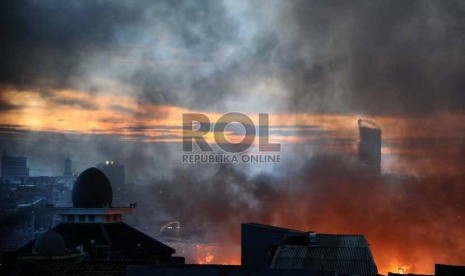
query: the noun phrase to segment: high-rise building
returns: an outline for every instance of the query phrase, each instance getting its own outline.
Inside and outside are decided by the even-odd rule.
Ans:
[[[381,150],[382,140],[381,136],[382,132],[380,128],[376,124],[372,122],[360,119],[358,122],[360,139],[359,142],[359,160],[371,170],[376,173],[381,173]]]
[[[107,161],[97,164],[96,167],[100,170],[101,170],[114,186],[117,190],[118,189],[124,186],[125,180],[125,173],[124,166],[121,164],[117,162],[111,160],[107,160]]]
[[[5,150],[2,155],[1,162],[1,174],[2,178],[7,179],[23,179],[29,177],[29,170],[27,167],[27,158],[23,156],[11,156],[7,155]]]

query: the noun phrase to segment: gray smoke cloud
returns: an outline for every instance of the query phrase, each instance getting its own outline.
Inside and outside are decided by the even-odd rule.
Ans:
[[[396,175],[377,176],[369,173],[355,160],[345,155],[315,155],[299,166],[288,167],[284,175],[259,174],[252,176],[233,166],[221,165],[206,173],[200,168],[203,174],[194,173],[187,169],[179,169],[172,181],[162,181],[154,184],[152,193],[165,211],[181,222],[181,235],[187,236],[191,228],[199,227],[202,231],[196,234],[201,242],[204,238],[201,234],[206,235],[209,242],[219,244],[220,249],[213,262],[226,262],[231,260],[231,255],[238,259],[239,255],[231,245],[240,244],[240,222],[257,222],[310,231],[337,233],[362,233],[367,236],[380,272],[385,273],[394,266],[408,265],[408,272],[427,272],[433,268],[431,261],[452,263],[461,261],[465,256],[463,251],[464,241],[461,233],[465,230],[463,212],[464,174],[442,177],[403,177]]]
[[[461,18],[465,10],[464,4],[459,1],[434,1],[384,2],[362,1],[348,2],[330,1],[143,1],[43,2],[22,0],[3,2],[1,19],[2,31],[0,81],[3,85],[26,89],[73,88],[95,93],[108,90],[115,94],[130,94],[142,101],[213,110],[233,109],[248,110],[370,114],[419,114],[447,110],[463,110],[465,101],[463,92],[464,29]]]
[[[304,99],[302,109],[310,102],[320,105],[323,99],[322,111],[341,112],[391,114],[421,114],[445,110],[463,110],[463,72],[461,64],[464,57],[464,35],[460,18],[463,14],[465,6],[457,1],[442,3],[430,1],[412,1],[407,3],[362,1],[337,3],[302,1],[293,6],[293,14],[299,29],[296,45],[297,52],[304,53],[298,57],[304,63],[296,73],[289,85],[296,83],[294,96],[298,99]],[[339,104],[333,105],[334,100]]]

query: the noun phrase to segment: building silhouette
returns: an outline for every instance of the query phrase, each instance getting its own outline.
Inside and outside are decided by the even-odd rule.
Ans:
[[[64,167],[64,168],[62,180],[63,184],[69,188],[71,188],[72,187],[76,177],[74,173],[73,172],[72,165],[72,161],[69,155],[68,153],[66,160],[65,158]]]
[[[370,121],[358,119],[359,135],[359,144],[358,153],[360,162],[373,172],[379,174],[381,173],[381,158],[382,132],[380,128],[374,123]]]
[[[311,232],[306,232],[255,223],[246,223],[241,225],[241,262],[243,266],[249,269],[263,269],[268,268],[277,270],[300,271],[308,271],[308,275],[319,275],[320,272],[324,272],[333,273],[330,275],[357,275],[374,276],[379,274],[367,241],[363,235],[324,234]]]
[[[29,170],[27,167],[27,158],[23,156],[13,156],[7,155],[4,150],[1,159],[1,175],[3,179],[10,180],[23,180],[29,176]]]
[[[403,275],[416,276],[461,276],[465,275],[465,266],[455,265],[439,264],[435,264],[435,270],[434,274],[424,274],[410,273],[406,274],[402,269],[398,269],[401,271],[395,272],[389,272],[387,276],[399,276]]]
[[[66,178],[72,178],[73,176],[72,166],[72,162],[69,155],[68,155],[65,161],[64,166],[64,171],[63,176]]]
[[[125,182],[125,170],[123,165],[115,161],[111,160],[107,160],[107,161],[97,164],[96,167],[101,171],[102,171],[112,184],[114,188],[119,189],[124,186]]]
[[[86,255],[85,259],[91,261],[142,261],[149,260],[160,263],[166,263],[183,262],[183,258],[170,256],[175,253],[174,249],[139,231],[123,222],[123,215],[132,213],[135,205],[124,207],[112,207],[113,194],[111,184],[104,174],[96,168],[89,168],[80,174],[73,187],[72,194],[73,207],[59,207],[50,209],[56,214],[61,216],[62,222],[52,228],[53,233],[46,233],[55,241],[41,250],[39,244],[43,244],[40,237],[27,243],[17,251],[17,259],[22,260],[39,260],[44,257],[58,260],[64,256],[78,257],[76,248]],[[53,248],[54,243],[58,248]]]

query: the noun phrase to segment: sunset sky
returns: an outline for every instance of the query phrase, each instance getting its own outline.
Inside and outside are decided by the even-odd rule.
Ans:
[[[145,185],[161,179],[173,181],[179,168],[200,174],[206,168],[194,169],[181,165],[182,113],[206,113],[213,122],[226,112],[243,112],[257,122],[259,112],[270,114],[270,139],[282,144],[283,164],[241,168],[249,178],[265,173],[281,179],[296,177],[291,168],[303,168],[318,155],[355,156],[358,138],[357,120],[361,118],[375,121],[383,130],[382,169],[385,175],[407,175],[436,187],[428,181],[448,179],[462,192],[465,181],[465,3],[458,1],[290,1],[265,0],[243,1],[230,0],[214,1],[171,0],[161,1],[47,1],[17,0],[0,3],[0,149],[14,155],[27,155],[32,175],[56,175],[62,173],[63,159],[69,152],[77,172],[104,160],[114,159],[126,165],[128,181]],[[417,272],[431,272],[436,259],[465,257],[465,239],[458,234],[465,229],[464,220],[455,216],[465,210],[465,198],[460,198],[456,206],[444,206],[452,216],[424,227],[461,240],[450,249],[437,247],[417,250],[414,258],[398,250],[402,247],[375,246],[375,259],[382,273],[401,265],[415,268]],[[335,214],[328,214],[328,224],[317,223],[319,229],[330,232],[365,231],[363,227],[355,228],[334,222]],[[312,227],[311,222],[299,223],[282,219],[263,219],[266,223],[276,222],[291,227]],[[371,244],[392,244],[379,236],[380,231],[366,228]],[[413,196],[404,190],[403,196],[423,202],[435,193],[428,190],[423,199],[419,190]]]

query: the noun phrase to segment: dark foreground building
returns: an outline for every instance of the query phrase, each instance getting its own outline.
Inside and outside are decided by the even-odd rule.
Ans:
[[[31,241],[17,250],[14,254],[7,255],[5,263],[11,264],[10,268],[19,270],[34,265],[41,271],[47,271],[60,266],[64,269],[77,269],[75,263],[81,263],[83,268],[92,269],[92,264],[96,264],[99,269],[119,264],[143,263],[160,264],[184,264],[184,258],[171,256],[175,253],[174,249],[139,231],[122,221],[123,214],[131,214],[135,204],[128,207],[112,207],[112,201],[113,195],[110,183],[103,173],[95,168],[89,168],[80,175],[74,184],[72,194],[73,207],[65,208],[53,208],[53,211],[62,216],[62,222],[36,239]]]
[[[274,269],[281,269],[314,272],[324,272],[333,273],[333,275],[360,275],[373,276],[378,274],[376,266],[368,244],[364,236],[360,235],[347,235],[325,234],[310,232],[305,232],[289,229],[253,223],[242,224],[241,234],[242,248],[241,255],[242,265],[251,269],[263,268],[268,267]]]
[[[438,276],[454,276],[465,275],[465,266],[452,265],[440,264],[436,264],[435,267],[435,275]]]
[[[391,273],[393,272],[388,273],[388,276],[399,276],[403,275],[418,276],[464,276],[465,274],[465,266],[452,265],[440,264],[435,264],[435,274],[433,275],[410,273],[406,274],[402,273]]]
[[[246,223],[241,225],[241,266],[221,265],[185,265],[183,257],[173,257],[174,249],[139,231],[123,222],[123,215],[132,213],[135,204],[125,207],[112,207],[113,192],[109,181],[101,171],[95,168],[89,168],[80,175],[73,186],[72,197],[73,207],[52,209],[61,216],[62,222],[14,252],[2,255],[0,269],[0,275],[180,275],[233,275],[237,276],[264,275],[350,276],[348,275],[371,276],[379,275],[367,241],[363,235],[341,235],[306,232],[256,223]],[[464,275],[464,267],[444,265],[436,265],[436,274],[445,276]]]

